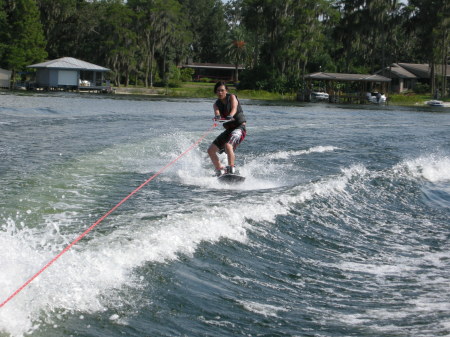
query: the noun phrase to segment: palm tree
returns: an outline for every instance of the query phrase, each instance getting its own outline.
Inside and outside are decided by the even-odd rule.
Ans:
[[[235,66],[235,82],[239,82],[238,71],[239,66],[243,63],[247,55],[246,43],[244,40],[244,34],[240,30],[236,30],[232,33],[232,37],[229,44],[227,50],[227,55],[232,61]]]

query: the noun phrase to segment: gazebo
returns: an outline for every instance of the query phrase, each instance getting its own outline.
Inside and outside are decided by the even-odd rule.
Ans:
[[[389,86],[391,79],[380,75],[360,74],[332,73],[319,72],[318,72],[305,75],[306,91],[303,95],[303,97],[307,96],[308,91],[312,91],[315,83],[319,82],[324,86],[324,90],[329,94],[329,102],[358,103],[363,103],[367,102],[367,93],[375,91],[377,92],[384,93],[388,92]]]
[[[71,57],[61,58],[27,66],[27,68],[33,68],[37,70],[36,75],[36,83],[35,87],[50,90],[68,90],[109,92],[111,90],[109,82],[104,80],[104,74],[111,69],[103,67]]]

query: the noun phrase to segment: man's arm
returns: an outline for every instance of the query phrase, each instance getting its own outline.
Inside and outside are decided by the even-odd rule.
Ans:
[[[237,99],[235,95],[231,95],[230,100],[231,98],[231,110],[229,116],[233,116],[235,115],[237,111],[238,103]]]
[[[213,106],[214,114],[214,119],[219,119],[221,118],[220,111],[216,104],[214,102]]]

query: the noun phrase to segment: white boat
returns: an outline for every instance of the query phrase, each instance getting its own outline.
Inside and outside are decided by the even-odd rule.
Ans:
[[[79,82],[79,86],[87,87],[91,86],[91,82],[87,80],[81,80],[80,78]]]
[[[328,102],[329,100],[329,94],[325,92],[321,92],[313,91],[312,93],[311,91],[310,98],[311,102],[326,101]]]
[[[385,94],[377,92],[369,92],[365,95],[367,95],[367,98],[370,103],[379,104],[385,104],[387,99],[385,95]]]
[[[432,100],[425,102],[427,105],[437,107],[444,107],[444,105],[443,101],[437,100]]]

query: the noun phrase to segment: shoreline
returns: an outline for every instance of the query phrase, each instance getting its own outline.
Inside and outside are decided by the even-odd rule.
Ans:
[[[207,94],[203,95],[196,92],[195,94],[190,92],[185,87],[179,88],[163,88],[161,87],[147,88],[114,87],[113,88],[114,94],[127,95],[161,96],[175,98],[211,98],[211,95]],[[268,97],[266,92],[231,90],[231,92],[236,92],[241,99],[246,99],[266,101],[281,101],[298,102],[294,97],[294,95],[284,95],[274,94],[272,95],[278,97]],[[417,97],[419,100],[408,102],[402,102],[402,100],[390,99],[387,105],[403,106],[428,107],[426,102],[430,99],[426,99],[423,97]],[[450,108],[450,102],[443,101],[443,108]],[[396,96],[400,94],[395,94]]]
[[[193,91],[189,87],[175,88],[153,87],[154,88],[137,87],[111,87],[112,93],[105,95],[141,96],[173,98],[200,98],[211,99],[212,97],[209,86],[204,86],[201,90]],[[230,90],[235,93],[242,99],[272,102],[276,101],[283,102],[293,102],[304,103],[296,100],[293,95],[285,95],[270,93],[264,91],[248,90]],[[400,106],[440,108],[450,108],[450,101],[443,101],[443,107],[434,107],[427,105],[428,98],[419,95],[415,100],[410,100],[406,101],[402,99],[397,99],[400,95],[396,94],[397,97],[389,100],[387,105]],[[30,92],[25,90],[24,90],[0,89],[0,92],[7,93],[13,93]],[[324,104],[336,104],[326,102]],[[347,104],[350,105],[360,105],[358,104]],[[321,103],[312,103],[316,105]],[[101,96],[106,94],[102,93]],[[47,91],[48,93],[52,91]]]
[[[140,88],[120,87],[111,87],[111,88],[115,94],[128,95],[148,95],[152,96],[159,95],[165,95],[165,88]]]

